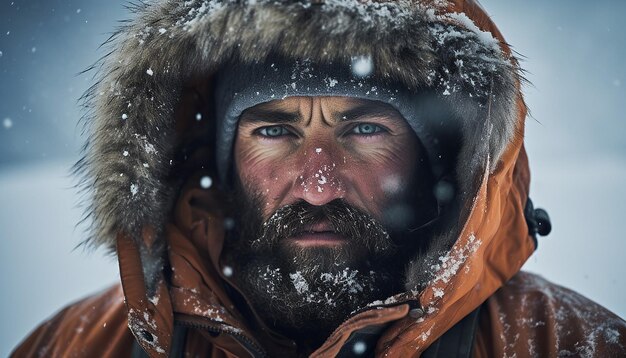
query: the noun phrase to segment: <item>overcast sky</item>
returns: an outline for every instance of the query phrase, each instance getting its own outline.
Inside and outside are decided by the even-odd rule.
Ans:
[[[531,196],[536,205],[547,209],[553,220],[553,234],[539,240],[539,249],[525,268],[540,273],[548,279],[574,289],[599,302],[622,316],[626,315],[626,270],[623,255],[626,250],[623,228],[626,203],[626,121],[624,117],[626,34],[621,28],[626,9],[626,1],[599,1],[485,0],[481,3],[513,46],[524,58],[522,64],[532,85],[524,90],[533,117],[527,121],[526,141],[532,173]],[[116,262],[99,252],[89,255],[80,250],[71,251],[82,238],[82,232],[73,228],[81,215],[67,170],[76,159],[81,141],[76,123],[80,113],[76,101],[92,80],[90,75],[77,75],[105,53],[97,48],[115,27],[117,21],[129,16],[119,1],[3,0],[0,4],[0,273],[0,317],[0,356],[6,356],[12,347],[36,324],[70,301],[114,282],[117,274]]]

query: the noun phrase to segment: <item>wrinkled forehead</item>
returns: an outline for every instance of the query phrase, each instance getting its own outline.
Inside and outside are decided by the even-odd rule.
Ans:
[[[291,123],[310,120],[314,112],[321,112],[325,121],[335,123],[363,119],[375,119],[390,120],[399,123],[406,124],[406,120],[402,116],[394,107],[384,102],[344,96],[293,96],[282,99],[261,103],[245,110],[242,114],[239,122],[239,126],[252,122]]]

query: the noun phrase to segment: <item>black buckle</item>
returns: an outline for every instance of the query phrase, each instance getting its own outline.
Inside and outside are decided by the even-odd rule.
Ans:
[[[535,247],[537,247],[537,234],[541,236],[546,236],[550,233],[552,228],[550,219],[548,214],[546,210],[539,208],[535,209],[532,200],[528,197],[524,212],[525,218],[527,223],[530,237],[531,235],[535,242]]]

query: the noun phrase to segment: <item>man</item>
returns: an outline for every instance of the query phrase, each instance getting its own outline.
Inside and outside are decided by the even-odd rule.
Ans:
[[[93,194],[93,245],[106,245],[119,255],[121,285],[67,307],[36,330],[15,350],[14,355],[73,356],[309,356],[624,356],[626,325],[622,319],[575,293],[518,270],[536,247],[536,235],[549,233],[549,219],[528,200],[529,173],[522,139],[526,109],[522,98],[520,69],[499,31],[475,1],[362,2],[334,1],[282,2],[159,1],[137,7],[138,17],[117,35],[112,54],[103,62],[101,80],[86,96],[93,109],[86,155],[78,166]]]

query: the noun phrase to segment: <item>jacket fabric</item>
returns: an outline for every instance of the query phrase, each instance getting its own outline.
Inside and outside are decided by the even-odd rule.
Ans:
[[[228,214],[220,186],[201,187],[199,177],[215,175],[211,78],[228,61],[260,62],[272,52],[288,58],[318,61],[350,61],[356,56],[369,57],[375,75],[423,92],[446,109],[459,138],[453,161],[448,157],[457,183],[458,214],[436,240],[446,249],[407,268],[405,292],[355,311],[311,356],[328,358],[350,349],[351,337],[375,330],[377,338],[365,348],[376,356],[417,357],[466,316],[481,306],[472,352],[476,357],[511,356],[620,356],[626,353],[626,322],[610,312],[576,293],[519,270],[536,248],[524,215],[530,183],[529,165],[523,142],[526,109],[521,90],[523,80],[518,63],[496,26],[475,0],[421,0],[381,2],[346,0],[303,2],[282,1],[160,0],[136,6],[136,16],[110,41],[111,52],[99,65],[99,82],[86,94],[88,141],[84,158],[76,166],[92,196],[93,233],[87,244],[108,246],[118,257],[122,284],[69,306],[40,326],[14,351],[14,356],[129,356],[135,341],[151,357],[169,356],[175,326],[186,327],[185,352],[199,356],[288,356],[297,353],[293,342],[268,330],[261,321],[243,313],[240,304],[232,301],[229,279],[220,260]],[[415,283],[426,274],[430,278],[424,288]],[[442,146],[439,157],[450,156]],[[451,126],[442,123],[442,132]]]

